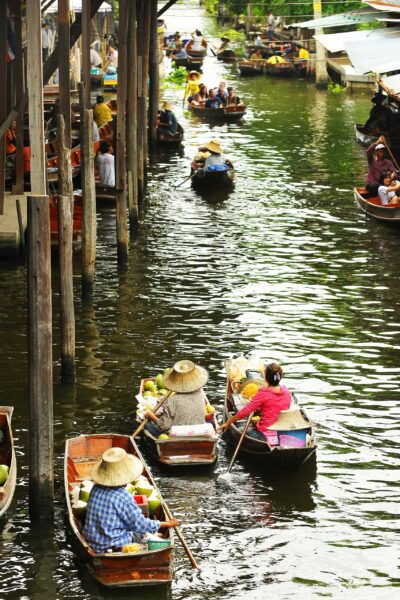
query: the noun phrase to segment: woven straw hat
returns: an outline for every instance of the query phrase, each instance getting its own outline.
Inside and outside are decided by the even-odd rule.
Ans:
[[[201,75],[198,71],[194,70],[191,70],[188,74],[187,78],[189,79],[191,75],[196,75],[196,77],[199,81],[200,80],[201,76]]]
[[[182,360],[175,363],[173,367],[166,370],[163,377],[165,387],[169,390],[180,393],[187,393],[192,392],[201,388],[208,382],[208,374],[206,370],[189,360]]]
[[[289,430],[297,430],[310,428],[312,425],[312,423],[304,418],[302,413],[299,408],[294,408],[282,411],[281,411],[278,418],[275,422],[266,429],[282,431]]]
[[[214,139],[213,139],[202,146],[207,149],[211,152],[213,152],[217,154],[221,154],[224,152],[223,151],[218,140]]]
[[[166,101],[163,104],[163,108],[164,110],[168,110],[172,111],[173,110],[173,106],[170,102]]]
[[[141,462],[137,457],[127,453],[123,448],[113,447],[107,450],[103,453],[101,461],[93,468],[92,473],[93,481],[98,484],[109,487],[116,487],[123,486],[136,480],[143,471],[143,466]]]

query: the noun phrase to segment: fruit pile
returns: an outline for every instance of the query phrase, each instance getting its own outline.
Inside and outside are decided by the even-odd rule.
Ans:
[[[143,387],[143,393],[136,396],[138,402],[136,414],[137,419],[140,423],[145,417],[145,413],[150,410],[154,410],[154,409],[163,397],[167,394],[168,390],[164,386],[162,374],[158,374],[155,378],[146,380]]]
[[[9,469],[8,465],[1,464],[0,467],[0,485],[2,486],[7,481],[9,473]]]

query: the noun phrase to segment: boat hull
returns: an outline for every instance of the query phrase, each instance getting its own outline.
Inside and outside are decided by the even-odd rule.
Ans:
[[[189,104],[188,106],[190,111],[195,115],[202,118],[206,119],[215,120],[236,120],[241,118],[245,115],[247,110],[245,105],[234,105],[226,107],[216,108],[209,108],[193,106]]]
[[[16,478],[17,468],[15,450],[14,446],[11,422],[13,407],[7,406],[0,406],[0,429],[3,433],[3,439],[0,448],[0,464],[6,464],[9,468],[8,478],[2,487],[0,485],[0,517],[5,514],[13,499],[16,485]]]
[[[263,64],[257,65],[254,64],[248,61],[242,61],[238,62],[238,69],[241,76],[258,76],[263,74]]]
[[[200,173],[196,173],[192,169],[192,177],[191,181],[194,188],[211,190],[212,189],[231,188],[234,184],[235,172],[233,168],[226,171],[220,171]]]
[[[64,473],[65,493],[69,519],[75,548],[80,556],[85,559],[90,573],[101,585],[112,588],[125,587],[134,587],[171,584],[173,574],[173,567],[174,549],[172,533],[167,529],[171,546],[158,550],[135,553],[114,552],[110,553],[96,553],[90,548],[82,534],[82,524],[73,514],[69,492],[73,485],[90,478],[92,468],[100,459],[105,450],[112,447],[122,447],[129,453],[138,457],[144,466],[144,473],[156,488],[154,481],[148,468],[133,439],[128,436],[113,434],[96,434],[92,435],[83,435],[67,440],[65,452]],[[156,515],[160,520],[167,520],[161,504]]]
[[[372,198],[367,198],[368,194],[364,188],[354,188],[354,197],[363,212],[380,222],[398,225],[400,224],[400,206],[381,205],[379,198],[374,197]]]
[[[166,145],[175,145],[179,144],[183,141],[184,137],[184,131],[181,125],[178,122],[177,127],[177,132],[175,135],[171,135],[163,133],[161,134],[157,129],[157,140],[159,144]]]
[[[217,52],[217,59],[222,62],[227,63],[231,63],[236,61],[236,55],[234,51],[229,49],[228,49]]]
[[[365,147],[369,147],[371,144],[376,142],[379,136],[375,136],[370,133],[366,131],[364,126],[360,124],[356,124],[354,125],[355,135],[356,141],[360,144]]]

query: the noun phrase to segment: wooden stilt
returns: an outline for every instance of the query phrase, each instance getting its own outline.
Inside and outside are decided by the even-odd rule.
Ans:
[[[71,149],[71,113],[70,90],[70,26],[69,22],[70,10],[70,0],[59,0],[58,7],[58,46],[59,68],[59,105],[60,113],[63,117],[65,126],[65,145]]]
[[[137,91],[138,87],[137,82],[137,41],[136,18],[136,0],[129,4],[128,25],[128,32],[127,69],[129,74],[128,81],[126,112],[127,135],[126,148],[128,201],[129,221],[131,230],[136,230],[138,226],[138,197],[137,144]]]
[[[15,57],[14,61],[15,83],[15,99],[14,106],[18,106],[22,99],[24,90],[23,88],[24,68],[23,61],[22,38],[21,11],[21,5],[20,0],[14,0],[13,6],[14,22],[15,44]],[[23,115],[20,111],[16,119],[17,123],[16,130],[17,148],[15,164],[15,172],[16,170],[14,194],[22,194],[24,191],[24,169],[23,148],[24,144]]]
[[[116,144],[116,221],[118,265],[122,266],[126,265],[128,261],[128,241],[127,218],[126,179],[126,161],[125,157],[126,139],[126,105],[127,83],[127,27],[128,23],[127,14],[127,0],[120,0],[119,5],[119,24],[118,37],[119,41],[118,60],[118,80],[117,103]]]
[[[137,167],[138,189],[138,203],[142,202],[144,195],[145,163],[144,152],[144,140],[145,136],[147,119],[146,110],[146,101],[144,87],[144,0],[136,0],[137,12]]]
[[[91,89],[90,70],[90,53],[91,31],[91,11],[90,2],[83,2],[82,5],[82,77],[84,88],[84,105],[85,109],[91,109],[90,93]]]
[[[147,181],[148,143],[148,87],[150,56],[150,33],[151,27],[152,7],[150,2],[144,2],[143,36],[144,54],[143,57],[143,83],[144,105],[143,107],[144,111],[143,118],[145,126],[143,134],[143,151],[144,173],[144,190],[146,189]]]
[[[157,123],[159,104],[159,71],[158,48],[159,44],[158,39],[157,12],[157,0],[151,0],[151,22],[150,45],[150,79],[149,102],[149,119],[150,139],[154,145],[157,140]]]
[[[1,125],[7,116],[7,95],[5,91],[7,88],[7,65],[6,61],[7,45],[7,29],[6,6],[6,2],[0,2],[0,80],[2,83],[3,91],[0,95],[0,123]],[[5,172],[6,142],[4,134],[0,138],[0,215],[3,214],[4,206]]]

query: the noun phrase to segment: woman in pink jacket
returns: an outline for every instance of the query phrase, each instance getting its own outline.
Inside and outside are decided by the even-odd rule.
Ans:
[[[246,434],[258,440],[266,441],[265,433],[269,427],[275,423],[278,418],[281,411],[289,409],[291,402],[291,396],[290,392],[285,386],[280,384],[283,374],[282,369],[278,363],[271,363],[266,365],[265,377],[267,385],[259,390],[248,404],[219,427],[218,429],[225,431],[233,422],[246,417],[255,411],[260,412],[261,416],[260,420],[256,423],[255,428],[249,428]]]

